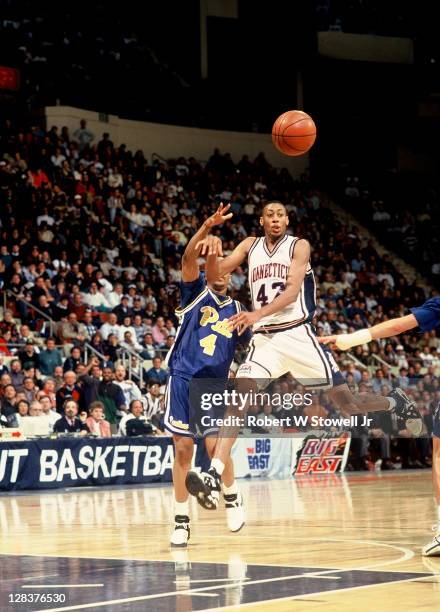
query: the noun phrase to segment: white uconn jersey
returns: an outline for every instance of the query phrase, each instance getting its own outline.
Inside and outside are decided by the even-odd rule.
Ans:
[[[274,246],[271,253],[268,248],[265,237],[256,238],[248,253],[249,280],[253,309],[258,310],[267,304],[272,303],[275,298],[281,294],[284,290],[296,243],[301,239],[286,234]],[[282,311],[262,318],[254,327],[254,331],[276,332],[286,330],[312,320],[316,307],[316,290],[313,272],[309,264],[296,302],[287,305]]]

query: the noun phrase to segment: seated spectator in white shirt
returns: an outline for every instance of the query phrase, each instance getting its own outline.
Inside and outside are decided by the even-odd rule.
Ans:
[[[55,152],[51,157],[51,161],[53,165],[57,168],[62,168],[64,161],[66,161],[66,158],[62,153],[60,148],[56,148]]]
[[[50,424],[48,418],[44,414],[42,405],[37,399],[30,403],[28,418],[23,419],[21,429],[22,432],[25,436],[44,435],[48,436],[51,432]]]
[[[29,403],[26,399],[21,399],[17,404],[16,409],[17,407],[16,421],[17,419],[18,426],[21,430],[23,423],[23,421],[29,417]]]
[[[129,332],[133,341],[136,342],[136,332],[131,323],[131,318],[130,316],[126,316],[123,320],[123,322],[119,329],[119,338],[120,342],[124,341],[125,336],[126,332]]]
[[[47,207],[43,207],[43,214],[38,216],[36,221],[37,225],[38,226],[39,226],[44,222],[50,227],[54,225],[55,221],[53,217],[48,214],[48,209]]]
[[[137,352],[139,352],[142,350],[142,346],[137,342],[135,334],[132,334],[132,332],[126,330],[123,340],[121,340],[120,345],[121,347],[126,348],[129,350],[133,350]]]
[[[148,433],[153,433],[155,429],[144,414],[144,408],[143,403],[139,400],[133,400],[130,405],[129,413],[122,418],[119,424],[118,436],[137,435],[142,434],[144,431],[143,435],[148,435]],[[129,427],[127,432],[127,423],[133,420],[137,420],[138,421],[136,429],[132,423]]]
[[[89,293],[84,294],[84,302],[88,304],[94,310],[100,311],[111,310],[111,307],[108,301],[102,292],[98,290],[98,286],[96,282],[92,282],[89,289]]]
[[[106,298],[112,309],[120,305],[123,294],[123,285],[117,281],[114,286],[112,290],[106,294]]]
[[[52,403],[50,397],[46,395],[42,395],[44,396],[40,396],[39,401],[42,407],[43,413],[49,423],[50,432],[52,432],[55,422],[61,418],[61,416],[59,413],[52,409]]]
[[[107,322],[102,325],[99,331],[104,341],[107,341],[109,334],[113,334],[119,339],[120,335],[119,334],[120,325],[117,322],[117,315],[114,313],[109,313]]]

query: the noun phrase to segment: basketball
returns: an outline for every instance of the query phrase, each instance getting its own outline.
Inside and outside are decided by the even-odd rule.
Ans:
[[[273,125],[272,132],[272,140],[275,147],[282,153],[289,156],[298,156],[307,152],[314,144],[316,137],[316,127],[314,121],[309,115],[302,111],[296,110],[292,110],[284,113],[278,117]]]

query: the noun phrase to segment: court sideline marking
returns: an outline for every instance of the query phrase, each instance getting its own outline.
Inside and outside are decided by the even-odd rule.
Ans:
[[[196,589],[190,589],[179,591],[171,591],[152,595],[138,596],[105,601],[54,608],[46,608],[33,611],[34,612],[66,612],[72,610],[76,610],[115,605],[119,604],[156,599],[167,597],[175,597],[179,595],[199,595],[205,591],[218,590],[220,585],[219,584],[209,587],[203,587]],[[244,582],[243,586],[288,580],[298,579],[306,577],[311,573],[258,580]],[[331,594],[377,586],[382,586],[376,583],[374,584],[357,586],[327,591],[318,591],[310,594],[311,596]],[[262,604],[307,597],[307,593],[302,595],[258,601],[245,604],[239,604],[238,608],[258,605]],[[423,576],[384,583],[388,585],[413,581],[430,577],[432,576]],[[320,572],[316,572],[313,577],[320,578],[320,574],[338,573],[338,570],[333,569]],[[236,588],[237,584],[227,584],[219,588],[225,589]],[[226,609],[237,608],[237,605],[233,606],[225,606],[219,609]],[[212,609],[207,609],[199,612],[212,612]]]
[[[401,584],[407,582],[411,582],[425,580],[432,576],[422,576],[408,579],[404,579],[396,581],[357,586],[318,592],[309,593],[311,597],[322,595],[324,596],[329,594],[342,593],[354,590],[359,590],[368,588],[385,586],[389,587],[395,584]],[[242,604],[229,606],[225,606],[219,609],[222,611],[253,606],[292,600],[301,600],[309,597],[309,594],[300,594],[302,595],[272,599],[246,603]],[[198,611],[201,612],[213,612],[211,608]],[[54,609],[53,612],[57,612]],[[324,601],[323,603],[328,603]]]
[[[319,572],[310,572],[303,574],[292,576],[285,576],[277,578],[264,579],[255,581],[243,581],[243,585],[248,585],[279,581],[280,580],[288,580],[311,577],[326,579],[336,579],[340,577],[336,577],[324,576],[333,572],[333,574],[365,570],[376,567],[384,567],[391,564],[399,564],[414,557],[414,552],[409,549],[386,543],[369,540],[349,540],[337,538],[288,538],[294,541],[327,541],[362,544],[395,549],[402,553],[400,558],[354,568],[333,568]],[[117,604],[173,596],[180,594],[195,595],[203,591],[219,589],[219,584],[209,587],[203,587],[196,589],[190,589],[178,592],[174,591],[152,595],[138,596],[134,598],[127,598],[116,600],[109,600],[102,602],[96,602],[58,608],[51,608],[52,612],[91,608]],[[373,586],[379,586],[374,584],[355,587],[350,587],[347,589],[338,589],[334,591],[325,591],[321,593],[330,593],[362,588]],[[276,600],[264,600],[269,602],[282,600],[297,599],[293,596]],[[222,585],[223,589],[236,587],[236,583],[228,585]],[[126,559],[94,557],[96,558],[112,560],[120,560],[124,561]],[[412,581],[418,578],[413,578],[400,581],[395,581],[392,583]],[[280,565],[260,564],[256,564],[250,563],[250,565],[268,565],[278,567],[284,567]],[[242,606],[257,605],[265,601],[248,604],[241,604]],[[61,555],[60,557],[75,558],[81,557],[70,555]],[[49,556],[35,554],[27,556]],[[198,561],[194,563],[208,563],[205,561]],[[271,539],[268,537],[260,537],[260,539]],[[172,562],[163,559],[162,562]],[[55,558],[60,556],[60,555],[54,555]],[[319,592],[312,595],[321,594]],[[227,565],[224,561],[222,564]]]

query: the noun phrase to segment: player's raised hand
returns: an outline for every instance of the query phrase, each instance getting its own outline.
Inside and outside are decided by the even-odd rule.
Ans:
[[[251,327],[260,320],[261,316],[257,311],[243,311],[234,315],[228,318],[230,330],[231,331],[238,329],[240,335],[244,332],[247,327]]]
[[[195,246],[197,252],[200,248],[199,256],[216,256],[223,257],[222,243],[221,239],[215,236],[207,236],[206,238],[200,241]]]
[[[231,205],[229,204],[225,205],[221,202],[216,212],[207,219],[204,223],[210,228],[219,225],[233,217],[233,213],[227,213]]]

